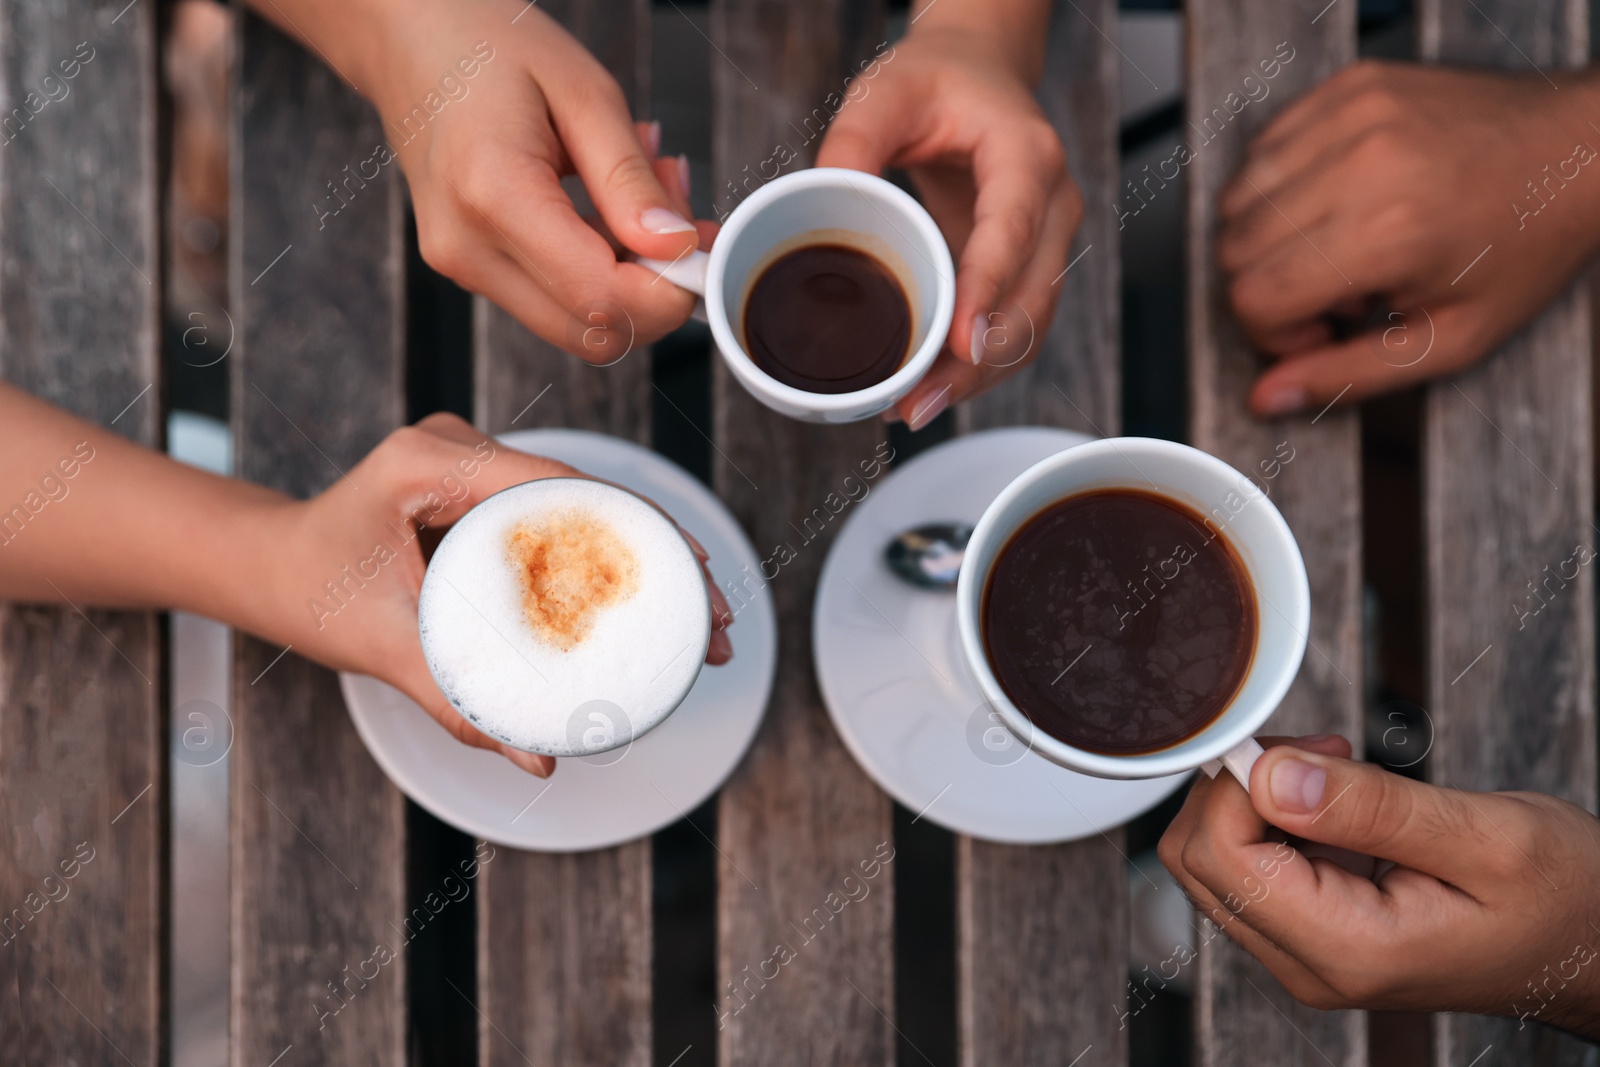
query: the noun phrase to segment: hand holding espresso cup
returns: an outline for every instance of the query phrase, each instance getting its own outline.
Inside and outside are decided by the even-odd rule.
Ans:
[[[1050,5],[1037,3],[943,3],[921,5],[909,33],[853,80],[847,102],[828,130],[818,154],[818,166],[850,168],[876,175],[891,167],[905,168],[957,259],[955,304],[946,348],[913,390],[898,401],[893,413],[917,431],[949,406],[988,389],[1032,360],[1052,321],[1073,238],[1083,214],[1081,197],[1068,171],[1063,144],[1032,94],[1041,71]]]
[[[425,0],[407,5],[403,17],[374,0],[329,4],[316,0],[255,0],[260,15],[309,45],[375,105],[383,118],[386,144],[329,185],[339,187],[316,206],[319,229],[339,229],[345,202],[397,158],[412,196],[422,257],[433,268],[505,309],[533,333],[593,363],[606,364],[682,325],[693,307],[693,300],[632,261],[634,255],[671,259],[709,241],[717,226],[691,220],[687,158],[659,158],[660,125],[632,122],[625,95],[604,67],[553,18],[523,0]],[[578,176],[599,218],[582,217],[560,182]]]
[[[1537,793],[1468,793],[1418,782],[1352,759],[1350,744],[1340,737],[1263,739],[1269,748],[1253,769],[1249,793],[1228,777],[1196,777],[1187,800],[1160,843],[1159,854],[1198,911],[1264,964],[1297,999],[1315,1008],[1471,1012],[1546,1023],[1600,1040],[1600,830],[1600,820],[1572,804]]]

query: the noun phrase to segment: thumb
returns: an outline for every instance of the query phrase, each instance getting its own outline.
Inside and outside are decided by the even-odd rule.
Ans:
[[[1388,325],[1339,343],[1318,345],[1282,360],[1259,377],[1248,398],[1251,410],[1260,417],[1277,417],[1303,412],[1316,412],[1337,401],[1343,406],[1455,371],[1474,361],[1487,350],[1476,320],[1466,304],[1433,310],[1420,307],[1388,314]]]
[[[1386,860],[1421,871],[1460,887],[1473,881],[1475,848],[1463,847],[1486,838],[1494,832],[1466,794],[1410,780],[1373,765],[1280,746],[1267,751],[1252,768],[1250,798],[1259,816],[1294,836]]]

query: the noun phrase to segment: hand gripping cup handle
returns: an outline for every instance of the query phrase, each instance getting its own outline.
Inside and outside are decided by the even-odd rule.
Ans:
[[[1202,770],[1213,779],[1225,768],[1232,773],[1248,793],[1251,769],[1265,751],[1254,738],[1248,738],[1219,758],[1208,761],[1202,765]]]
[[[710,260],[710,253],[696,250],[676,260],[667,261],[644,258],[638,258],[634,261],[657,274],[658,278],[663,279],[698,296],[691,318],[704,323],[709,323],[705,298]]]

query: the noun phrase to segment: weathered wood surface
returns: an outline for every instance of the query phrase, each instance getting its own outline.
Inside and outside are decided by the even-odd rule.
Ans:
[[[891,1063],[895,1055],[892,943],[893,893],[879,890],[852,904],[809,936],[796,927],[840,888],[840,878],[892,845],[891,804],[847,754],[825,713],[811,667],[811,608],[817,576],[834,529],[807,543],[796,527],[861,461],[872,459],[884,437],[880,422],[828,428],[790,420],[759,406],[718,363],[714,381],[714,484],[765,558],[786,542],[797,552],[768,586],[777,610],[779,656],[771,704],[752,750],[720,794],[718,812],[718,1000],[720,1062],[732,1064]],[[809,158],[816,152],[789,124],[810,115],[882,41],[882,4],[831,0],[800,6],[781,0],[713,0],[710,36],[721,54],[712,56],[714,187],[769,158],[775,144],[786,141]],[[770,982],[758,977],[780,942],[796,953]]]
[[[1430,707],[1435,739],[1429,762],[1433,781],[1469,790],[1529,789],[1554,794],[1595,810],[1596,784],[1594,581],[1589,569],[1535,600],[1531,589],[1572,557],[1576,545],[1594,547],[1590,308],[1587,287],[1578,283],[1484,363],[1456,379],[1430,385],[1425,408],[1424,453]],[[1478,0],[1472,5],[1426,0],[1418,6],[1419,38],[1425,59],[1499,65],[1514,73],[1582,64],[1587,58],[1586,12],[1581,0]],[[1436,1018],[1434,1056],[1439,1066],[1469,1062],[1492,1045],[1484,1064],[1566,1065],[1592,1062],[1593,1049],[1536,1024],[1466,1015],[1442,1015]]]
[[[648,1065],[651,1047],[652,848],[647,838],[612,849],[576,854],[540,854],[502,848],[483,870],[478,914],[479,1058],[484,1066],[520,1064],[524,1054],[535,1063]],[[618,352],[619,361],[595,367],[531,334],[505,312],[479,297],[475,300],[476,408],[479,426],[489,433],[545,426],[591,429],[650,445],[651,365],[648,346]],[[608,67],[641,116],[648,107],[649,4],[636,0],[622,6],[596,0],[567,0],[541,8],[578,37]],[[591,323],[575,320],[580,335]],[[560,788],[559,771],[549,788]]]
[[[239,475],[298,496],[310,496],[342,476],[403,419],[402,188],[391,165],[361,187],[346,187],[353,198],[319,228],[318,205],[333,206],[326,182],[344,180],[344,168],[369,158],[386,136],[375,113],[319,62],[255,16],[241,13],[238,34],[232,161],[231,302],[238,333],[233,352],[233,404]],[[232,754],[232,1064],[253,1067],[274,1062],[388,1065],[405,1062],[404,810],[402,795],[369,757],[347,715],[335,673],[242,634],[234,639],[233,692],[236,739]],[[392,962],[369,961],[381,943],[396,953]]]
[[[1016,847],[960,838],[957,852],[958,1008],[960,1062],[964,1064],[1066,1064],[1088,1051],[1084,1063],[1118,1064],[1127,1060],[1127,1032],[1120,1017],[1127,979],[1127,890],[1121,830],[1087,840],[1058,846]],[[1068,257],[1073,264],[1062,280],[1058,312],[1050,331],[1031,340],[1037,351],[1032,363],[994,391],[958,410],[957,423],[963,431],[1018,424],[1063,426],[1102,436],[1120,432],[1120,244],[1114,218],[1107,209],[1119,185],[1117,139],[1119,57],[1099,30],[1114,34],[1117,15],[1113,0],[1057,5],[1051,21],[1045,76],[1039,95],[1067,147],[1069,165],[1085,200],[1085,218]],[[1008,343],[1018,339],[1020,322],[1007,321]]]
[[[1215,260],[1218,194],[1236,174],[1250,140],[1282,108],[1355,58],[1356,4],[1335,4],[1317,17],[1323,4],[1277,0],[1195,0],[1187,7],[1187,125],[1173,140],[1186,142],[1196,155],[1187,168],[1191,442],[1245,472],[1285,515],[1302,549],[1311,586],[1312,615],[1308,648],[1296,683],[1266,728],[1274,734],[1340,733],[1362,747],[1361,512],[1359,413],[1329,411],[1315,418],[1262,423],[1247,413],[1245,398],[1262,365],[1227,307],[1226,283]],[[1360,1012],[1325,1013],[1299,1005],[1253,958],[1209,928],[1200,954],[1195,1019],[1200,1065],[1244,1062],[1366,1064],[1366,1017]],[[1233,113],[1228,101],[1262,91],[1269,94]],[[1277,77],[1265,79],[1261,62],[1276,63]]]
[[[8,1063],[154,1063],[166,1052],[162,1004],[165,915],[164,627],[155,614],[0,606],[0,943],[0,1037]],[[124,14],[79,0],[11,3],[0,9],[0,73],[6,110],[0,127],[0,376],[19,386],[147,446],[162,444],[163,416],[158,346],[161,290],[158,213],[156,9],[150,4]],[[49,537],[52,522],[71,522],[68,497],[32,518],[16,537]],[[60,454],[71,458],[75,441],[66,440]]]
[[[595,326],[627,321],[620,309],[597,297],[595,304],[579,308],[569,328],[569,338],[586,351],[585,359],[578,359],[527,331],[509,314],[480,297],[475,300],[475,333],[478,352],[493,352],[494,358],[477,360],[474,421],[491,433],[537,426],[564,426],[594,429],[648,444],[651,409],[649,348],[619,344],[621,333],[591,332],[591,343],[584,345],[585,332]],[[650,17],[648,0],[561,0],[540,4],[540,9],[577,37],[607,67],[633,105],[636,117],[644,118],[649,105]],[[531,410],[526,407],[536,397],[541,397]]]

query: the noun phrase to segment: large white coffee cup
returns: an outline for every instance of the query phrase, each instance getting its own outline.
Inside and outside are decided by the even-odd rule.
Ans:
[[[1009,484],[984,512],[970,539],[957,585],[957,618],[964,657],[985,696],[1008,729],[1026,745],[1057,764],[1085,774],[1114,779],[1157,778],[1203,767],[1213,776],[1225,765],[1248,789],[1250,768],[1262,750],[1253,738],[1280,703],[1297,674],[1306,647],[1310,610],[1309,586],[1303,560],[1288,525],[1257,482],[1204,452],[1173,442],[1141,438],[1109,438],[1071,447],[1034,465]],[[1118,488],[1152,492],[1190,507],[1223,536],[1242,560],[1255,593],[1258,623],[1255,649],[1247,672],[1234,698],[1213,722],[1176,745],[1140,754],[1112,755],[1078,749],[1038,728],[1006,695],[989,664],[980,627],[983,594],[996,558],[1015,532],[1040,511],[1065,498],[1087,491]]]
[[[816,168],[777,177],[751,194],[728,216],[709,253],[696,251],[673,262],[639,260],[669,281],[702,296],[705,316],[726,364],[747,391],[773,410],[807,421],[834,423],[858,421],[881,413],[905,397],[930,368],[946,340],[954,308],[954,268],[950,252],[936,223],[915,199],[891,183],[864,172],[835,168]],[[912,328],[907,357],[893,376],[868,388],[840,394],[812,393],[780,382],[761,370],[744,349],[742,318],[749,289],[765,268],[790,250],[816,243],[844,244],[873,256],[896,275],[909,300]]]

